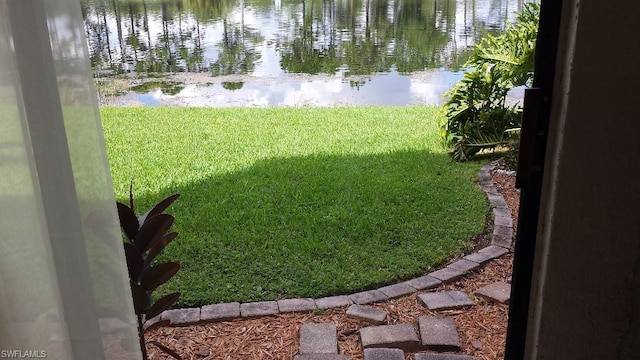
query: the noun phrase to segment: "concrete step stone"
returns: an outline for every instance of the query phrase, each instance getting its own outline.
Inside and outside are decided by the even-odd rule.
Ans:
[[[464,259],[476,262],[482,264],[486,263],[487,262],[492,259],[494,258],[489,255],[490,254],[479,253],[481,252],[475,252],[464,257]]]
[[[240,306],[241,317],[255,317],[271,315],[276,315],[279,313],[277,301],[264,301],[262,302],[242,303]]]
[[[513,226],[513,220],[510,213],[508,209],[502,208],[495,208],[493,209],[494,219],[494,225],[504,226],[511,227]]]
[[[183,309],[166,310],[162,314],[162,320],[169,320],[171,325],[184,325],[189,324],[196,323],[200,321],[200,308],[185,308]]]
[[[501,256],[509,252],[509,250],[503,247],[494,245],[490,245],[482,249],[477,252],[464,257],[464,259],[476,262],[483,264],[490,260]]]
[[[512,245],[512,238],[510,237],[508,238],[493,234],[492,237],[491,245],[499,246],[508,249],[510,249]]]
[[[395,298],[407,295],[412,293],[416,291],[415,288],[407,284],[401,283],[391,285],[380,288],[378,290],[385,294],[389,298]]]
[[[497,192],[486,192],[487,197],[491,205],[496,208],[507,208],[507,206],[506,201],[505,201],[503,196],[496,191]]]
[[[464,308],[475,305],[475,303],[466,293],[459,291],[443,291],[439,292],[435,292],[420,294],[419,293],[418,298],[429,310],[447,310]]]
[[[370,290],[368,291],[361,292],[349,295],[349,297],[353,302],[353,303],[362,305],[377,302],[385,301],[390,298],[382,292],[378,290]]]
[[[490,182],[488,183],[480,183],[481,190],[486,193],[491,193],[495,194],[499,192],[497,190],[496,188],[493,183],[494,182]]]
[[[208,322],[223,321],[232,319],[240,317],[240,303],[236,302],[231,303],[224,303],[208,305],[201,307],[201,321]]]
[[[494,225],[497,226],[501,226],[512,227],[513,225],[513,219],[510,217],[496,217],[494,220]]]
[[[279,311],[282,313],[295,312],[310,312],[316,310],[317,306],[314,300],[309,298],[295,298],[293,299],[285,299],[277,301]]]
[[[502,238],[511,240],[513,237],[513,228],[509,226],[494,225],[493,234],[494,236],[498,236]]]
[[[335,324],[323,323],[310,323],[302,325],[300,329],[300,341],[299,354],[338,354],[337,341],[337,332]]]
[[[346,313],[347,315],[370,323],[376,325],[378,325],[384,322],[388,314],[386,311],[377,309],[369,306],[365,306],[356,304],[352,304],[348,309]]]
[[[352,358],[351,356],[334,354],[310,354],[300,355],[301,354],[294,356],[294,360],[351,360]]]
[[[440,351],[459,351],[461,347],[460,341],[456,326],[453,318],[449,317],[423,316],[418,319],[419,329],[422,345],[431,350]]]
[[[491,301],[495,301],[504,304],[508,304],[510,300],[510,295],[511,285],[505,282],[497,282],[485,286],[476,291],[475,294],[480,297],[487,299]]]
[[[490,172],[492,166],[490,165],[486,165],[481,168],[478,174],[478,180],[481,182],[492,182],[492,180]]]
[[[445,267],[445,268],[429,273],[428,275],[435,278],[440,280],[443,282],[448,282],[456,280],[464,275],[461,271],[454,269]]]
[[[404,351],[400,349],[386,348],[368,348],[364,350],[364,360],[404,360],[405,358]]]
[[[507,208],[493,208],[492,211],[495,218],[502,217],[512,219],[511,213],[509,209]]]
[[[474,360],[474,357],[469,355],[446,354],[428,353],[416,353],[414,359],[417,360]]]
[[[403,282],[413,287],[417,290],[424,290],[434,288],[441,285],[442,281],[428,275],[419,277]]]
[[[315,299],[316,306],[320,309],[326,309],[347,306],[353,304],[353,302],[348,296],[344,295],[338,295],[340,296],[323,297],[325,298]]]
[[[479,250],[478,252],[486,254],[489,254],[495,258],[503,255],[509,252],[509,250],[503,248],[498,246],[490,245],[486,247]]]
[[[478,183],[480,187],[485,193],[488,192],[496,192],[496,190],[494,186],[492,181],[491,181],[482,180]]]
[[[417,334],[412,324],[398,324],[396,325],[385,325],[366,327],[360,329],[360,333],[361,343],[364,349],[369,348],[398,348],[410,352],[422,350],[423,348],[420,342]]]
[[[465,259],[461,259],[447,266],[449,268],[466,273],[477,269],[480,265],[479,263],[475,262]]]

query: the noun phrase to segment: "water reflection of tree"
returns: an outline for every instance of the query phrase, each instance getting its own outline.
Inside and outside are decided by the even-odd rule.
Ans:
[[[192,71],[205,71],[207,68],[201,43],[200,19],[185,21],[188,17],[181,0],[164,0],[158,1],[136,0],[83,0],[82,5],[85,27],[87,35],[91,62],[94,69],[107,69],[117,74],[135,71],[139,73],[156,73]],[[150,8],[161,15],[162,32],[153,34],[151,29]],[[110,25],[116,27],[117,41],[116,47],[112,46],[113,39],[110,38]],[[206,0],[210,3],[217,3],[217,0]]]
[[[157,35],[158,39],[150,48],[146,56],[136,61],[136,71],[151,73],[180,72],[186,71],[191,72],[201,71],[205,68],[204,53],[201,45],[200,22],[196,18],[193,25],[185,21],[185,11],[181,1],[166,2],[162,1],[160,5],[161,11],[162,33]]]
[[[295,38],[289,44],[280,47],[281,57],[280,63],[282,69],[294,73],[319,74],[319,73],[332,74],[336,73],[341,63],[337,55],[334,32],[332,30],[329,36],[320,40],[314,32],[314,9],[316,2],[311,0],[309,6],[306,0],[302,0],[302,23],[296,18],[295,28],[300,30]],[[319,28],[316,24],[316,33],[319,33]]]
[[[217,60],[210,65],[210,70],[213,76],[239,74],[246,74],[254,70],[256,63],[260,58],[260,53],[255,49],[255,45],[263,41],[263,38],[260,32],[246,26],[244,19],[245,6],[243,1],[241,1],[240,8],[240,24],[230,24],[228,19],[229,13],[225,14],[223,21],[223,34],[222,41],[217,45],[220,50]]]
[[[236,4],[237,0],[183,0],[184,6],[185,8],[190,10],[193,15],[201,22],[207,22],[218,19],[226,18]]]
[[[334,74],[340,72],[347,76],[360,77],[393,69],[404,73],[443,67],[456,69],[463,63],[475,40],[490,31],[500,31],[495,24],[502,24],[506,15],[527,0],[489,0],[485,2],[490,13],[498,14],[498,19],[492,23],[476,19],[476,0],[281,0],[275,6],[272,0],[81,0],[93,68],[118,73],[128,72],[151,73],[208,71],[215,75],[249,73],[255,68],[261,56],[256,46],[265,40],[259,29],[253,29],[244,22],[245,5],[251,8],[252,16],[278,16],[281,28],[275,41],[282,69],[291,73]],[[204,31],[223,33],[215,48],[203,49]],[[464,23],[456,24],[456,16]],[[233,21],[240,14],[240,22]]]
[[[260,54],[255,50],[254,46],[246,42],[246,37],[251,37],[257,40],[261,39],[259,33],[253,33],[241,27],[230,25],[226,18],[223,22],[223,39],[218,45],[220,49],[218,59],[210,65],[210,70],[213,76],[239,74],[246,74],[254,69],[257,61],[260,59]]]
[[[333,74],[340,65],[344,66],[344,76],[357,76],[390,71],[393,66],[400,72],[411,72],[448,65],[444,50],[451,39],[455,28],[456,0],[325,0],[324,2],[302,1],[302,24],[293,13],[295,32],[280,39],[279,48],[281,55],[281,67],[288,72],[320,73]],[[318,36],[329,27],[329,35],[322,38]]]
[[[359,2],[351,2],[348,8],[348,15],[337,17],[345,20],[351,34],[350,41],[344,43],[344,63],[349,67],[345,74],[346,76],[355,75],[369,75],[378,72],[386,72],[390,70],[391,64],[387,55],[387,50],[392,41],[392,33],[390,30],[391,25],[386,16],[386,11],[380,11],[388,7],[388,1],[369,0],[365,0],[364,7],[364,24],[357,18],[358,10],[355,6],[360,6]],[[357,82],[351,81],[350,84],[358,84],[358,88],[362,85],[361,82]]]
[[[395,36],[394,61],[398,71],[406,73],[429,68],[438,68],[444,66],[443,50],[450,41],[452,33],[455,27],[455,12],[456,4],[455,0],[438,1],[434,0],[407,0],[395,4],[394,29]]]

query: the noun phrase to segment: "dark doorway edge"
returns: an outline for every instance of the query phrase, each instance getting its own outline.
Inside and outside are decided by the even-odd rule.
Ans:
[[[518,173],[518,183],[521,187],[521,197],[514,258],[514,265],[505,356],[506,360],[516,360],[524,358],[534,262],[543,176],[553,89],[555,78],[555,71],[563,1],[542,0],[538,35],[536,45],[534,84],[528,100],[525,94],[525,112],[530,115],[523,118],[521,138],[530,140],[521,142],[520,154],[527,154],[529,159],[525,162],[519,162]]]

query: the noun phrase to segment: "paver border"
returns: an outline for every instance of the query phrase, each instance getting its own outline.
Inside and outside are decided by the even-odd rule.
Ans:
[[[382,301],[386,301],[400,293],[406,295],[454,281],[465,275],[460,266],[462,263],[472,271],[484,265],[489,261],[502,256],[511,251],[514,235],[512,225],[512,215],[503,196],[498,192],[491,178],[491,171],[498,165],[498,161],[493,161],[481,168],[478,174],[478,184],[485,193],[491,206],[493,231],[490,245],[465,256],[461,259],[456,259],[450,264],[424,275],[399,283],[400,287],[389,285],[361,292],[317,299],[304,299],[313,301],[318,309],[324,309],[342,307],[355,303],[365,304]],[[202,307],[167,310],[157,317],[181,319],[179,323],[171,323],[170,326],[186,326],[204,322],[220,321],[234,319],[226,316],[219,319],[209,317],[201,319]],[[415,290],[411,292],[407,292],[411,283],[420,284],[424,276],[439,281],[431,286],[414,286]],[[259,303],[270,303],[272,310],[274,305],[276,310],[263,315],[251,313],[250,317],[271,316],[286,313],[279,309],[277,301]],[[218,303],[220,304],[205,305],[205,315],[212,305],[236,307],[239,303]],[[239,308],[245,307],[249,304],[255,305],[257,303],[240,303]],[[292,299],[280,299],[286,303]],[[246,317],[245,313],[240,315],[236,318]],[[478,266],[471,266],[476,262]],[[309,312],[313,309],[304,309]]]

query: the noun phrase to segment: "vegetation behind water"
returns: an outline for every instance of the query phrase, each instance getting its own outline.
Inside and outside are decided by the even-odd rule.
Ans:
[[[272,49],[279,61],[280,68],[287,73],[320,74],[332,75],[344,71],[345,77],[388,72],[393,68],[402,73],[442,68],[456,71],[468,56],[475,42],[488,32],[499,33],[522,3],[512,0],[471,3],[452,0],[409,0],[397,2],[387,0],[321,1],[284,0],[280,2],[260,0],[231,0],[209,1],[187,0],[82,0],[82,8],[92,65],[99,74],[113,73],[159,74],[181,72],[209,72],[212,76],[250,74],[270,56],[265,49]]]

